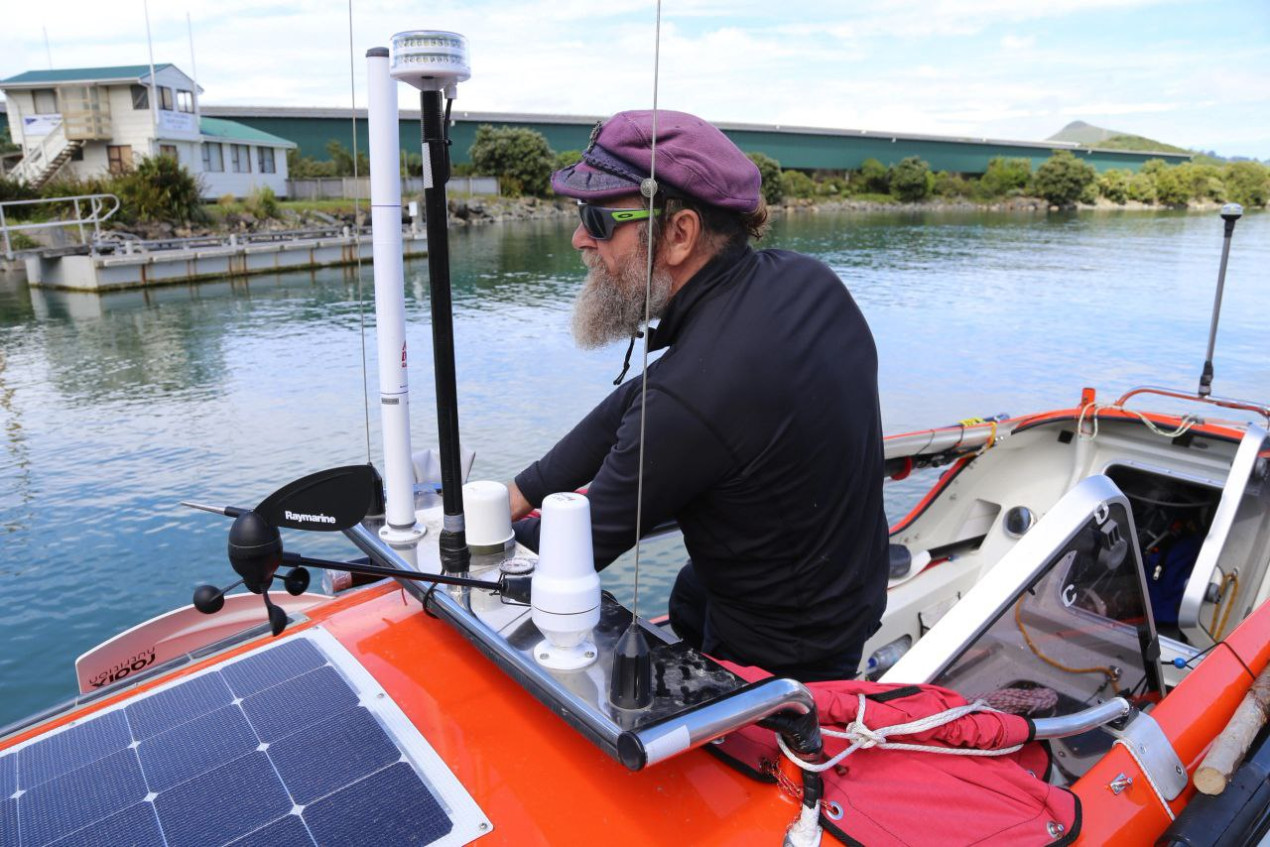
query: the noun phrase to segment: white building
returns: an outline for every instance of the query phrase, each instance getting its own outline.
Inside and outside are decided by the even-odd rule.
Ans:
[[[241,198],[266,185],[282,198],[287,192],[286,152],[296,144],[230,120],[202,117],[199,108],[200,87],[173,64],[155,65],[152,81],[149,65],[31,71],[0,81],[6,103],[12,141],[22,148],[23,158],[10,175],[37,188],[60,174],[83,178],[129,169],[145,156],[170,155],[202,180],[204,197],[217,198],[229,193]]]

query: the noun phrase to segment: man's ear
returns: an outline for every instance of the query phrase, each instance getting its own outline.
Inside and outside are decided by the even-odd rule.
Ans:
[[[683,209],[667,215],[660,233],[662,259],[670,267],[680,266],[689,260],[702,242],[703,233],[700,215],[693,209]]]

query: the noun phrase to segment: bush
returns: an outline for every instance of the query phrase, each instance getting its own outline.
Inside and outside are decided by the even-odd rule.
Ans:
[[[218,198],[217,203],[220,207],[230,208],[238,205],[237,197],[232,193],[225,193]]]
[[[1247,161],[1231,163],[1225,166],[1222,179],[1226,189],[1226,199],[1246,206],[1255,207],[1265,206],[1270,195],[1270,169],[1256,162]]]
[[[783,195],[787,198],[813,198],[817,190],[814,181],[806,174],[800,171],[792,170],[783,170],[780,176],[780,181]]]
[[[784,201],[784,193],[781,176],[782,172],[778,161],[760,152],[747,153],[749,159],[758,167],[761,179],[761,188],[764,200],[768,206],[778,206]]]
[[[335,162],[329,161],[320,162],[310,157],[300,155],[298,149],[292,148],[287,151],[287,160],[288,176],[293,179],[299,179],[333,177],[337,175]]]
[[[843,176],[834,174],[816,177],[816,194],[825,197],[846,197],[850,192],[849,184]]]
[[[1157,174],[1168,170],[1170,165],[1164,160],[1156,158],[1145,161],[1141,167],[1140,172],[1149,175],[1153,177]]]
[[[487,124],[478,127],[469,155],[474,166],[481,172],[498,178],[502,192],[509,196],[544,196],[548,193],[550,178],[556,157],[542,134],[526,128],[505,127],[496,129]]]
[[[947,171],[939,171],[934,177],[932,192],[935,196],[953,198],[970,196],[972,189],[972,183],[959,174],[951,173]]]
[[[1053,205],[1062,206],[1069,206],[1079,199],[1087,186],[1096,179],[1096,171],[1092,165],[1074,156],[1070,151],[1062,150],[1056,152],[1038,168],[1033,183],[1036,193]]]
[[[928,163],[916,156],[911,156],[904,159],[892,168],[889,176],[890,192],[900,200],[906,202],[914,202],[922,199],[929,195],[933,187],[934,177],[930,170]]]
[[[1155,202],[1155,182],[1149,174],[1137,173],[1130,178],[1127,188],[1127,195],[1130,200],[1149,204]]]
[[[1099,191],[1096,179],[1086,185],[1082,191],[1078,199],[1081,204],[1090,205],[1095,205],[1099,196]]]
[[[1185,206],[1190,197],[1190,190],[1174,168],[1165,167],[1154,171],[1150,175],[1154,182],[1157,202],[1171,206]]]
[[[889,176],[887,168],[878,159],[870,158],[863,161],[859,172],[863,186],[865,192],[885,194],[889,192]]]
[[[1210,199],[1219,201],[1223,199],[1225,191],[1225,187],[1222,182],[1220,169],[1214,165],[1192,162],[1186,162],[1174,167],[1176,174],[1186,187],[1191,197],[1198,200]]]
[[[276,218],[281,210],[275,193],[268,185],[255,190],[247,200],[245,204],[245,210],[260,219],[269,219]]]
[[[369,175],[370,171],[368,155],[365,151],[358,151],[355,167],[353,154],[337,140],[330,140],[325,147],[331,162],[322,164],[333,164],[334,171],[331,176],[351,176],[355,174],[363,177]]]
[[[567,150],[556,154],[553,166],[553,170],[558,171],[577,163],[582,160],[582,152],[578,150]]]
[[[1100,175],[1097,181],[1099,191],[1102,196],[1117,204],[1123,205],[1127,199],[1129,182],[1132,176],[1131,171],[1119,169],[1111,169]]]
[[[1018,194],[1025,192],[1032,177],[1031,160],[1027,158],[1014,158],[996,157],[989,161],[987,169],[980,179],[983,194],[994,197],[1001,197],[1014,192]]]
[[[39,193],[27,185],[15,179],[0,176],[0,202],[16,201],[38,199]],[[10,210],[9,214],[17,210]]]
[[[205,214],[200,201],[202,190],[201,181],[168,155],[142,158],[136,169],[117,176],[113,187],[121,202],[121,214],[125,220],[185,223],[204,220]]]

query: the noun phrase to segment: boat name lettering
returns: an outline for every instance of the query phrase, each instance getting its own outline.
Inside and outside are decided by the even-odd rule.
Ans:
[[[322,514],[295,513],[288,510],[284,512],[286,519],[296,521],[330,524],[335,524],[337,520],[333,517],[328,515]]]
[[[96,688],[118,681],[134,673],[140,672],[154,663],[156,657],[155,648],[151,647],[143,650],[135,655],[90,679],[90,684]]]

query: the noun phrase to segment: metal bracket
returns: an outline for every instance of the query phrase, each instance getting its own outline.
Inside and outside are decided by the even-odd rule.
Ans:
[[[1147,714],[1137,712],[1122,730],[1109,725],[1103,728],[1125,746],[1145,775],[1166,801],[1172,801],[1185,789],[1188,780],[1187,771],[1168,738],[1157,722]]]

